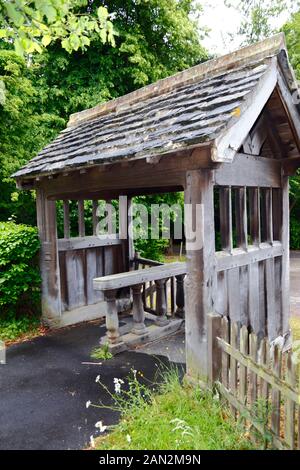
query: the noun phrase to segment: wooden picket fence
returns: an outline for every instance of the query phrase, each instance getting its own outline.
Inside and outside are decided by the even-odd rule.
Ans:
[[[291,350],[284,351],[280,345],[271,345],[266,337],[259,341],[258,337],[253,333],[249,333],[245,325],[241,328],[235,323],[231,323],[227,318],[216,315],[210,315],[208,326],[208,337],[210,352],[210,361],[209,365],[211,385],[216,384],[222,397],[227,400],[234,416],[243,421],[246,426],[255,428],[265,441],[265,447],[271,447],[279,449],[300,449],[300,386],[299,361],[295,352]]]

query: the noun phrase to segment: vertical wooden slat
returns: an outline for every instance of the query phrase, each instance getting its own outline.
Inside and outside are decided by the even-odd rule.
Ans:
[[[86,266],[87,264],[86,280],[87,302],[89,305],[97,302],[102,299],[102,295],[101,291],[94,290],[93,285],[93,279],[98,276],[97,267],[97,249],[91,249],[86,250]]]
[[[98,215],[97,217],[98,202],[97,200],[93,200],[92,203],[92,216],[93,232],[94,237],[97,233]]]
[[[260,343],[258,354],[258,363],[262,366],[267,369],[269,368],[269,364],[270,358],[269,356],[270,352],[270,347],[269,342],[267,338],[263,338]],[[259,380],[259,396],[266,404],[267,407],[268,403],[269,386],[268,382],[261,378]]]
[[[170,285],[171,309],[171,314],[173,315],[175,312],[176,308],[176,304],[175,287],[175,278],[173,277],[171,277],[170,281]],[[152,303],[151,298],[150,299],[150,303]]]
[[[277,337],[277,324],[278,318],[276,318],[275,299],[275,273],[274,258],[270,258],[265,261],[266,275],[266,299],[267,321],[267,326],[268,336],[271,341]]]
[[[221,326],[222,316],[214,314],[210,314],[208,317],[208,367],[209,383],[211,387],[220,379],[222,362],[222,352],[218,342],[218,338],[221,337]]]
[[[64,238],[70,238],[70,223],[69,204],[69,200],[64,200],[63,203],[64,224]]]
[[[236,225],[237,247],[247,249],[248,244],[247,225],[247,205],[246,192],[246,188],[239,188],[235,190],[235,209]]]
[[[272,393],[272,401],[271,428],[275,435],[279,435],[280,431],[280,405],[281,395],[279,391],[273,388]],[[281,370],[282,352],[278,345],[275,345],[273,350],[272,361],[272,365],[273,373],[276,377],[281,378]]]
[[[85,228],[84,209],[84,200],[79,200],[78,203],[78,228],[80,238],[85,236]]]
[[[269,424],[269,385],[267,381],[260,377],[258,381],[258,397],[260,400],[261,414],[260,419],[263,420],[262,424],[264,427],[263,440],[264,438],[264,449],[268,448],[268,441],[266,437]],[[269,370],[269,359],[270,347],[269,342],[267,338],[263,338],[260,343],[258,351],[258,364],[265,369]]]
[[[292,451],[295,447],[295,402],[287,397],[285,400],[285,440],[289,446]],[[290,350],[287,354],[286,371],[286,383],[295,389],[296,381],[296,372],[294,363],[292,360],[292,354]]]
[[[259,308],[259,266],[257,262],[256,262],[249,265],[249,318],[251,327],[254,331],[254,332],[258,333],[260,329]]]
[[[113,209],[111,200],[107,200],[106,202],[107,220],[108,221],[107,228],[108,234],[112,234],[115,233],[114,221],[113,216]]]
[[[228,292],[228,299],[229,317],[231,321],[236,322],[240,322],[240,290],[236,287],[240,285],[239,268],[235,268],[228,270],[227,274]]]
[[[247,369],[244,365],[240,364],[239,371],[239,396],[241,403],[245,404],[246,406],[247,398]],[[241,327],[240,336],[240,352],[244,355],[248,355],[248,341],[249,335],[247,327],[245,325]]]
[[[228,390],[229,386],[229,366],[230,362],[229,355],[224,351],[222,351],[222,383]],[[229,323],[227,318],[223,316],[222,321],[221,327],[222,333],[222,338],[225,342],[229,343]]]
[[[249,392],[250,405],[252,406],[256,404],[257,400],[257,376],[254,371],[253,373],[250,369],[249,378]],[[249,335],[249,354],[252,361],[256,363],[257,361],[257,351],[258,341],[257,336],[254,332]]]
[[[232,394],[236,397],[237,393],[237,362],[235,358],[231,356],[230,361],[230,390]],[[236,349],[238,348],[238,327],[237,323],[231,321],[230,334],[230,343],[233,348]],[[231,410],[233,415],[236,416],[236,411],[237,411],[234,406],[231,406]]]
[[[260,243],[260,217],[259,188],[248,188],[249,196],[249,231],[251,239],[252,244],[257,245]]]
[[[259,264],[259,307],[258,330],[255,332],[261,337],[267,335],[267,323],[266,300],[266,262],[262,261],[257,264]]]
[[[241,325],[245,325],[248,326],[249,324],[249,270],[248,266],[241,266],[239,272],[239,276],[240,284],[239,288],[240,292],[240,321]]]
[[[222,249],[226,251],[231,252],[233,247],[232,230],[232,193],[230,187],[220,187],[220,227],[221,241]]]
[[[270,242],[268,243],[273,243],[273,219],[272,198],[272,189],[268,188],[266,190],[265,188],[264,201],[265,206],[264,213],[264,217],[267,219],[264,221],[265,231],[265,241]]]
[[[274,337],[277,337],[282,334],[283,329],[282,328],[282,287],[281,283],[282,269],[282,258],[277,256],[274,260],[274,277],[275,275],[274,288],[275,292],[274,293],[275,299],[274,303],[275,303],[274,309],[275,307],[274,320],[275,326]]]
[[[279,241],[281,241],[282,219],[282,193],[281,189],[277,188],[272,189],[272,208],[273,230],[273,239]]]
[[[215,304],[215,311],[223,316],[228,316],[228,306],[227,283],[228,285],[227,278],[227,271],[222,271],[217,273],[217,288],[216,290],[217,296]]]

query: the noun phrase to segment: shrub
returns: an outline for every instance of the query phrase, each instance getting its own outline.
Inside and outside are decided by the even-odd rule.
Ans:
[[[300,249],[300,220],[296,217],[291,217],[290,224],[290,245],[291,249],[298,250]]]
[[[1,315],[9,317],[19,315],[23,313],[30,314],[36,314],[40,296],[40,278],[37,260],[37,255],[39,247],[38,233],[36,228],[24,225],[19,225],[12,222],[0,222],[0,307]]]

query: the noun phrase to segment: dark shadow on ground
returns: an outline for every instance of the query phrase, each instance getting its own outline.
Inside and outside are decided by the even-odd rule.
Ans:
[[[89,444],[90,436],[95,434],[95,423],[101,419],[105,425],[114,424],[119,420],[117,414],[108,410],[96,409],[92,407],[86,408],[86,402],[98,403],[100,399],[105,404],[110,404],[110,398],[94,380],[99,373],[103,382],[112,392],[114,388],[113,381],[115,377],[125,379],[133,368],[141,372],[148,380],[153,381],[157,373],[157,369],[171,364],[166,357],[131,351],[123,353],[107,361],[91,360],[90,353],[104,333],[104,327],[94,323],[90,323],[59,331],[24,343],[11,346],[7,352],[7,364],[0,367],[0,449],[80,449]],[[90,364],[82,364],[86,362],[102,362],[102,365]]]

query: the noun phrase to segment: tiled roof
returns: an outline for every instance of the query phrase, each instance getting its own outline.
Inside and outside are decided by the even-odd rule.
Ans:
[[[13,176],[22,177],[55,173],[72,168],[119,161],[125,159],[133,159],[168,153],[176,150],[214,141],[218,137],[239,118],[240,111],[251,93],[255,93],[256,88],[263,79],[271,65],[272,57],[279,52],[266,48],[262,57],[261,47],[256,55],[250,54],[251,48],[248,48],[248,53],[236,58],[235,53],[230,56],[205,63],[121,98],[71,117],[70,124],[53,142],[46,147],[32,160]],[[274,40],[272,44],[274,50]]]

